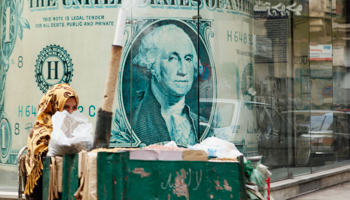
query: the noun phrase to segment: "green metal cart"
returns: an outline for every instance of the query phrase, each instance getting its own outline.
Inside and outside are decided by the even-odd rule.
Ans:
[[[243,157],[239,157],[239,162],[221,162],[199,161],[166,161],[154,160],[150,161],[140,160],[129,160],[129,152],[108,153],[110,152],[99,152],[97,155],[97,193],[98,199],[108,200],[113,199],[122,200],[126,199],[131,200],[159,200],[181,199],[186,200],[193,199],[210,200],[215,199],[220,200],[227,200],[231,199],[235,200],[246,199],[246,193],[244,181],[244,170]],[[79,187],[78,168],[78,154],[74,155],[65,155],[63,161],[63,172],[62,177],[63,187],[60,195],[60,199],[69,200],[74,200],[74,194]],[[50,158],[44,158],[43,180],[44,184],[43,195],[43,199],[48,199],[49,192],[50,172]]]

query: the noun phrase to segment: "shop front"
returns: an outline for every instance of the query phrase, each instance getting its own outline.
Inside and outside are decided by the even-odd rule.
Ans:
[[[21,148],[27,145],[27,138],[37,117],[37,106],[44,93],[52,86],[58,83],[68,83],[78,92],[80,104],[77,110],[84,115],[95,125],[98,110],[101,105],[112,43],[120,10],[125,9],[126,21],[117,87],[114,103],[110,147],[126,147],[141,148],[154,144],[165,144],[174,140],[179,147],[190,147],[210,137],[215,137],[231,142],[247,157],[262,155],[264,164],[272,171],[271,181],[275,181],[350,164],[349,99],[349,79],[347,54],[349,47],[347,29],[349,4],[344,0],[271,0],[267,1],[243,0],[86,0],[27,1],[21,0],[2,0],[0,8],[1,37],[0,78],[0,181],[0,190],[9,190],[17,187],[17,156]]]

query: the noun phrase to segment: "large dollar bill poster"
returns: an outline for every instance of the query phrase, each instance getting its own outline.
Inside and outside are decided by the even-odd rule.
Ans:
[[[101,104],[110,55],[110,51],[114,36],[119,9],[125,9],[127,14],[126,28],[124,34],[124,44],[114,105],[115,109],[112,127],[111,147],[124,146],[140,147],[154,143],[162,143],[173,140],[180,146],[193,145],[214,134],[210,127],[218,113],[226,114],[224,108],[216,107],[216,99],[237,99],[254,100],[254,75],[253,50],[254,46],[253,23],[254,0],[231,0],[227,1],[211,0],[86,0],[49,0],[45,1],[27,0],[1,0],[0,14],[1,18],[0,101],[0,176],[14,180],[15,173],[6,173],[16,171],[17,155],[21,148],[26,145],[27,137],[37,117],[37,106],[42,96],[50,86],[59,83],[69,83],[79,94],[79,111],[89,118],[90,123],[95,123],[97,111]],[[203,101],[211,103],[204,106]],[[251,109],[248,105],[244,109]],[[253,122],[248,126],[255,126]],[[257,127],[246,127],[252,129]]]

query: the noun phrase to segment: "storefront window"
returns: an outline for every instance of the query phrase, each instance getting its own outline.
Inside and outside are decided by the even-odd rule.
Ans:
[[[267,1],[245,0],[221,1],[217,0],[159,1],[150,0],[116,1],[107,1],[103,4],[94,4],[89,1],[48,5],[42,5],[33,1],[20,1],[2,0],[0,10],[1,33],[0,82],[0,179],[9,181],[0,183],[0,190],[17,187],[17,156],[21,148],[25,146],[29,134],[37,116],[37,103],[49,87],[58,83],[69,83],[78,93],[81,101],[77,110],[86,115],[91,123],[95,124],[97,112],[103,95],[103,90],[117,18],[120,9],[125,9],[127,17],[123,41],[123,49],[113,110],[114,114],[109,147],[144,147],[151,144],[163,144],[174,140],[178,146],[188,147],[213,136],[233,143],[247,157],[261,155],[264,163],[272,172],[272,181],[279,180],[347,164],[350,156],[348,91],[349,87],[348,59],[349,45],[347,30],[348,15],[346,0],[271,0]]]
[[[267,104],[269,108],[266,117],[260,117],[266,121],[259,122],[262,126],[259,129],[262,138],[259,142],[259,153],[264,156],[266,163],[276,176],[272,179],[279,179],[289,177],[292,173],[290,168],[295,163],[295,139],[293,131],[293,126],[290,120],[293,115],[288,111],[292,111],[294,106],[294,74],[293,57],[295,49],[293,45],[296,36],[293,32],[295,20],[300,19],[307,15],[307,4],[303,4],[299,2],[285,1],[277,1],[259,2],[255,3],[254,12],[254,33],[256,37],[256,41],[254,53],[254,67],[257,90],[255,101]],[[297,55],[300,58],[307,55],[307,49],[304,53],[299,51]],[[299,38],[298,45],[302,45],[303,39]]]

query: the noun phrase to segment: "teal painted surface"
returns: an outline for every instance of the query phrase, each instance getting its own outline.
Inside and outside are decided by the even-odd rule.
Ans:
[[[237,200],[244,199],[244,191],[242,186],[243,180],[241,174],[243,174],[243,164],[241,168],[239,163],[206,162],[196,161],[151,161],[129,160],[129,152],[116,153],[100,152],[97,157],[97,191],[98,199],[107,200],[111,199],[124,200],[146,200],[150,199],[155,200],[168,199],[187,200],[192,199],[209,200],[213,199],[222,200]],[[78,169],[78,155],[64,155],[63,172],[63,184],[62,199],[74,199],[74,192],[79,188]],[[44,199],[47,199],[49,182],[49,169],[44,160]]]
[[[240,199],[240,191],[241,187],[239,167],[238,163],[218,163],[208,162],[207,168],[208,170],[207,175],[209,191],[209,197],[212,195],[215,199]]]
[[[59,193],[59,199],[71,200],[75,200],[74,195],[74,194],[77,190],[79,186],[78,169],[78,156],[77,154],[75,155],[65,155],[63,158],[62,182],[62,193]],[[44,164],[43,175],[43,199],[48,199],[49,194],[50,172],[50,161],[51,157],[47,157],[46,159],[45,157],[43,164]]]
[[[245,185],[245,171],[244,158],[245,157],[241,156],[239,158],[238,156],[239,162],[239,168],[238,166],[239,174],[239,180],[241,184],[240,191],[241,191],[240,195],[241,199],[246,200],[247,198],[247,193]]]
[[[222,163],[187,161],[146,161],[130,160],[129,166],[130,170],[130,189],[128,190],[131,199],[135,200],[154,199],[181,199],[185,200],[192,199],[229,199],[240,200],[240,194],[239,163]]]
[[[51,157],[46,157],[45,159],[44,157],[43,164],[43,199],[48,199],[49,194],[49,190],[50,174],[50,161]]]
[[[127,167],[129,162],[129,152],[115,153],[99,152],[97,158],[97,164],[98,168],[97,173],[97,183],[98,199],[103,199],[105,200],[114,199],[118,200],[127,199],[127,190],[129,187],[128,183],[129,183],[128,171]]]
[[[78,168],[78,163],[79,159],[78,158],[78,154],[74,154],[76,155],[64,155],[63,163],[62,180],[62,199],[67,200],[75,200],[74,195],[74,194],[77,190],[79,187]]]

